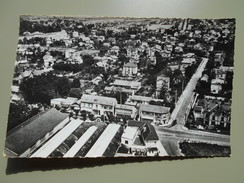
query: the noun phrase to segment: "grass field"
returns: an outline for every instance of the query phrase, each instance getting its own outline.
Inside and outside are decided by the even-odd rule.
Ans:
[[[182,142],[181,144],[180,142],[180,147],[182,154],[183,154],[187,157],[205,157],[214,156],[225,157],[229,157],[231,153],[231,148],[228,146],[221,146],[214,144],[198,143],[194,143]]]

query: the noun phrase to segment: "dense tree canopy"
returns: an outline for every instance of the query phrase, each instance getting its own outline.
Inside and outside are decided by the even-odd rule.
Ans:
[[[49,104],[51,99],[52,99],[56,97],[66,97],[69,92],[70,88],[70,84],[68,79],[64,77],[57,77],[51,73],[44,75],[43,73],[42,75],[27,79],[23,80],[23,81],[20,86],[20,89],[23,95],[25,100],[30,103],[37,103],[39,102],[43,104]]]
[[[32,108],[32,109],[29,107],[27,102],[23,101],[19,101],[15,103],[10,103],[9,113],[8,118],[8,124],[7,131],[11,130],[12,129],[25,121],[35,115],[41,111],[37,108]]]

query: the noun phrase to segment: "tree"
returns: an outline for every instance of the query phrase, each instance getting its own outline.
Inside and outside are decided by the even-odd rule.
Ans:
[[[81,88],[71,88],[69,94],[70,97],[80,98],[82,96],[82,92],[83,93]]]
[[[72,83],[72,87],[75,88],[80,88],[80,82],[79,78],[74,78]]]
[[[57,91],[59,95],[63,97],[68,95],[68,94],[70,90],[70,84],[68,78],[64,77],[60,77],[62,78],[58,78],[57,81]]]
[[[40,112],[41,111],[37,108],[31,108],[29,107],[27,102],[23,101],[18,101],[15,103],[11,103],[10,105],[8,119],[8,124],[7,131],[8,131],[14,128],[22,123],[33,116]]]
[[[86,66],[90,66],[94,64],[95,63],[93,57],[90,55],[85,55],[82,57],[84,65]]]
[[[117,91],[115,94],[115,97],[119,104],[124,104],[127,99],[127,94],[124,92]]]
[[[23,81],[20,85],[20,90],[22,93],[25,100],[32,104],[33,103],[37,103],[46,104],[50,105],[50,100],[54,98],[59,96],[63,97],[68,95],[70,88],[70,84],[68,78],[62,77],[61,78],[57,77],[51,73],[47,73],[49,74],[42,74],[42,75],[31,78],[25,79]]]

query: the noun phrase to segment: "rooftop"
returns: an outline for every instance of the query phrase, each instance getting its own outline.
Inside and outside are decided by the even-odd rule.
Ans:
[[[169,113],[170,109],[169,107],[158,106],[156,105],[145,104],[141,104],[140,107],[140,111],[150,112],[154,113],[158,113],[162,114]]]
[[[106,105],[110,105],[114,106],[113,105],[117,104],[117,100],[114,98],[101,96],[97,96],[84,94],[83,95],[79,101],[80,102],[90,103],[94,103]]]
[[[136,95],[132,95],[130,99],[132,100],[139,101],[143,101],[148,102],[154,99],[151,97],[142,96]]]
[[[132,110],[136,107],[128,105],[120,104],[116,104],[115,108],[118,109]]]
[[[69,116],[66,114],[60,112],[53,108],[52,107],[49,111],[42,112],[34,116],[21,124],[8,132],[6,139],[6,142],[5,147],[19,155],[23,153],[29,148],[35,144],[38,140],[42,138],[55,127],[65,119]]]
[[[12,92],[18,93],[19,91],[19,86],[12,85],[11,88]]]
[[[137,67],[137,64],[131,62],[129,62],[125,64],[124,63],[124,67]]]
[[[127,129],[129,127],[133,128],[132,127],[136,129],[138,128],[142,130],[142,134],[144,138],[144,140],[157,140],[159,139],[154,128],[150,123],[138,121],[133,120],[129,120],[127,125]]]
[[[148,141],[153,140],[159,140],[159,139],[156,132],[154,128],[151,124],[147,123],[146,124],[146,129],[143,133],[144,140]]]
[[[61,103],[64,105],[70,105],[78,101],[78,98],[68,97]]]
[[[125,128],[123,135],[122,133],[122,138],[124,138],[128,139],[133,140],[137,132],[138,128],[139,127],[135,127],[127,126],[126,129]]]
[[[137,87],[141,86],[141,83],[136,81],[121,80],[118,80],[116,79],[113,84],[113,85],[122,86],[124,86]]]

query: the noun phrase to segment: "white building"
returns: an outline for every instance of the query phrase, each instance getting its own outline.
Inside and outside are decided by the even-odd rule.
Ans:
[[[151,97],[141,96],[137,95],[133,95],[131,96],[130,96],[126,102],[126,104],[130,104],[130,105],[132,104],[136,105],[143,104],[149,104],[150,101],[154,101],[163,102],[163,100],[159,99],[155,99]]]
[[[120,87],[130,89],[136,90],[140,89],[141,85],[141,82],[134,81],[122,80],[117,79],[111,84],[116,87]]]
[[[158,75],[156,83],[157,91],[160,91],[163,87],[168,89],[169,91],[170,85],[170,78],[163,75],[159,76]]]
[[[117,104],[115,107],[115,115],[123,115],[128,116],[132,118],[135,118],[137,113],[137,109],[133,106],[121,104]]]
[[[53,65],[55,60],[52,55],[48,52],[47,51],[46,55],[43,56],[44,64],[45,67],[52,67],[52,65]]]
[[[224,80],[220,79],[212,79],[211,82],[211,93],[216,94],[218,94],[222,89],[222,85],[224,84]]]
[[[137,64],[135,63],[129,62],[123,65],[122,75],[125,76],[132,76],[137,74],[138,70]]]
[[[156,123],[161,124],[167,124],[170,114],[170,108],[166,107],[153,105],[145,104],[141,104],[139,110],[139,119],[142,121],[147,121]]]
[[[81,111],[83,110],[91,112],[98,116],[103,115],[107,112],[108,113],[110,113],[114,115],[115,111],[115,107],[117,103],[117,100],[114,98],[101,96],[97,96],[84,94],[78,102],[80,105]]]
[[[154,128],[151,124],[145,122],[129,120],[127,126],[122,135],[121,140],[121,144],[122,144],[128,148],[130,148],[132,154],[134,155],[138,155],[157,156],[159,152],[158,145],[159,138],[158,137]]]

